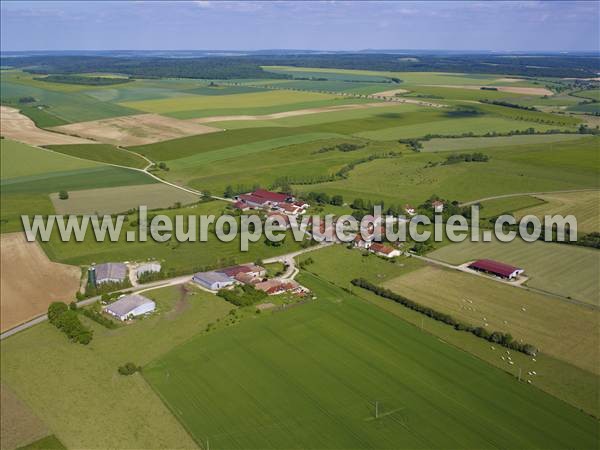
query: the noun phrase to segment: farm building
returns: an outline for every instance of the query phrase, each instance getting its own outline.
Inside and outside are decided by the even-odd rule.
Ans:
[[[233,209],[234,208],[242,211],[246,211],[250,209],[250,206],[244,202],[242,201],[237,201],[232,204]]]
[[[220,272],[211,271],[209,272],[204,272],[196,273],[193,277],[193,281],[206,288],[212,290],[218,290],[234,284],[234,280],[230,277],[224,273]]]
[[[405,212],[409,215],[412,216],[416,214],[416,209],[408,204],[404,206],[404,208]]]
[[[400,255],[400,251],[389,246],[378,243],[373,243],[370,248],[370,251],[380,256],[383,256],[389,258],[395,257]]]
[[[482,272],[494,275],[503,278],[511,280],[515,279],[524,272],[524,270],[510,265],[495,261],[486,259],[482,259],[474,262],[469,265],[469,268]]]
[[[108,313],[122,321],[124,321],[132,317],[136,317],[154,311],[156,306],[154,301],[140,295],[132,294],[121,298],[103,309]]]
[[[237,274],[242,273],[246,273],[252,276],[263,276],[266,274],[266,270],[262,267],[252,264],[246,264],[242,265],[234,266],[216,270],[216,272],[222,273],[231,278],[234,278]]]
[[[106,263],[93,266],[90,270],[93,275],[94,281],[96,285],[104,283],[111,282],[118,283],[124,281],[127,275],[127,266],[122,263]]]
[[[235,275],[235,280],[243,284],[256,284],[262,281],[262,277],[257,277],[250,274],[241,272]]]
[[[295,198],[288,194],[270,191],[262,189],[258,189],[252,192],[235,196],[237,201],[233,206],[238,209],[257,208],[267,208],[276,207],[285,213],[294,215],[305,211],[303,210],[309,206],[304,202],[295,202]]]
[[[285,229],[289,229],[291,228],[291,224],[289,216],[278,212],[270,212],[267,214],[267,218],[272,218],[273,224],[280,225],[281,227],[285,227]]]
[[[285,292],[292,291],[298,291],[302,289],[298,283],[293,280],[282,280],[273,279],[255,284],[255,289],[263,291],[269,295],[276,295],[281,294]]]
[[[161,270],[161,264],[159,263],[154,262],[152,263],[148,263],[142,264],[137,268],[136,273],[138,277],[146,273],[153,273],[160,272]]]

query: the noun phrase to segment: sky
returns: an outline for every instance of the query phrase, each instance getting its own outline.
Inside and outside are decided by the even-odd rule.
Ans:
[[[260,2],[198,1],[165,2],[157,1],[3,1],[0,6],[1,46],[2,51],[43,50],[213,50],[303,49],[322,50],[409,49],[516,51],[599,51],[600,2],[592,1],[563,2],[559,1],[462,2],[356,1],[264,1]]]

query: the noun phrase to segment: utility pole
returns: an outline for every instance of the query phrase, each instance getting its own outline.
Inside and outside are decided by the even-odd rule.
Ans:
[[[519,366],[518,377],[518,381],[521,381],[521,369]]]

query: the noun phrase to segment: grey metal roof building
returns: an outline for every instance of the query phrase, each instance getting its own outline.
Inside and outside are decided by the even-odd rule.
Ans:
[[[209,271],[211,272],[204,272],[196,273],[193,278],[193,281],[209,289],[213,290],[217,290],[230,285],[234,283],[234,280],[230,277],[223,273],[219,272]]]
[[[127,266],[122,263],[105,263],[94,266],[95,270],[96,283],[99,284],[106,282],[118,282],[122,281],[126,278],[127,272]]]
[[[125,320],[131,316],[138,316],[153,311],[155,308],[155,302],[143,296],[136,294],[125,296],[106,307],[105,311],[121,320]]]

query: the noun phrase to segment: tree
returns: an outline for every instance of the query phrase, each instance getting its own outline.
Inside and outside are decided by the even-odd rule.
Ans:
[[[228,185],[225,189],[224,193],[224,197],[226,198],[230,198],[234,197],[235,193],[232,186],[230,185]]]
[[[118,367],[118,370],[119,374],[127,376],[132,375],[137,372],[142,370],[141,366],[137,366],[133,363],[132,362],[128,362],[123,365]]]
[[[334,195],[331,200],[331,203],[332,205],[341,206],[343,205],[343,197],[340,195]]]
[[[69,195],[67,191],[61,190],[58,195],[60,200],[65,200],[69,198]]]

